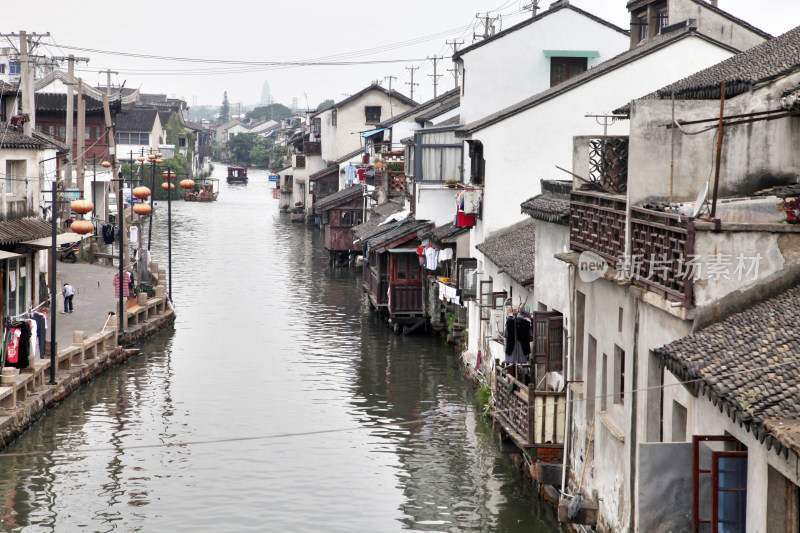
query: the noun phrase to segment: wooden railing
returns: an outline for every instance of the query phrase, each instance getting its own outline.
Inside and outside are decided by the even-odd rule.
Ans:
[[[387,292],[388,286],[385,279],[379,279],[379,275],[376,271],[369,267],[364,267],[363,281],[367,289],[374,299],[376,305],[386,305],[388,302],[388,296]]]
[[[321,142],[317,142],[303,141],[303,150],[304,154],[308,155],[308,156],[321,155]]]
[[[535,391],[533,385],[524,385],[498,367],[496,371],[496,376],[493,407],[497,418],[506,423],[522,446],[532,447],[542,444],[563,446],[565,433],[566,399],[566,392]]]
[[[608,261],[612,266],[622,259],[625,251],[625,241],[626,201],[623,196],[585,191],[572,191],[570,205],[570,248],[579,251],[591,251]]]
[[[694,252],[694,227],[692,219],[633,206],[631,210],[631,256],[630,265],[634,282],[671,299],[681,302],[686,307],[691,307],[693,303],[693,274],[688,263]]]

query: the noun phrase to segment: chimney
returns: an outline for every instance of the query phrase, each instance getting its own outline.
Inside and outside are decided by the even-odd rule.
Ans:
[[[718,0],[710,0],[709,3],[714,7],[718,7]]]

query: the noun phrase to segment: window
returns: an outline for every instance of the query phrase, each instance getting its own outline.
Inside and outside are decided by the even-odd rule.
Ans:
[[[337,126],[338,114],[338,110],[333,108],[331,116],[331,125],[333,126]]]
[[[608,357],[606,353],[602,353],[601,383],[600,404],[600,411],[607,411],[608,384]]]
[[[395,256],[396,271],[395,274],[395,281],[416,281],[420,279],[420,268],[419,261],[416,254],[402,253],[400,254],[389,254]]]
[[[616,404],[622,404],[624,400],[625,374],[625,351],[615,345],[614,352],[614,402]]]
[[[597,368],[597,340],[592,336],[588,334],[587,360],[587,375],[585,391],[586,397],[586,418],[588,422],[594,420],[595,404],[596,376]]]
[[[673,399],[672,422],[672,442],[686,442],[687,426],[687,410],[688,409]]]
[[[187,139],[184,137],[180,137],[179,140],[179,147],[182,148],[186,148],[187,144]]]
[[[484,181],[485,166],[485,162],[483,158],[483,144],[479,141],[467,141],[469,145],[470,169],[470,180],[473,185],[483,185]]]
[[[101,139],[103,135],[101,127],[94,127],[94,139]]]
[[[693,457],[693,482],[692,511],[693,531],[707,531],[731,533],[746,533],[747,473],[747,452],[742,445],[731,436],[702,436],[696,435],[692,437]]]
[[[7,267],[5,283],[5,295],[4,314],[13,316],[21,314],[27,310],[28,303],[27,264],[26,257],[8,259],[6,263]]]
[[[474,299],[477,295],[477,259],[460,259],[458,262],[458,286],[461,291],[462,300],[469,300]]]
[[[143,145],[145,146],[149,144],[149,133],[123,132],[116,134],[117,144]]]
[[[85,127],[85,133],[84,131],[85,139],[87,140],[91,140],[92,138],[92,128],[90,127]]]
[[[0,64],[0,74],[5,74],[6,69],[6,65],[4,64]]]
[[[619,306],[618,311],[618,332],[622,332],[623,318],[623,308]]]
[[[639,30],[638,29],[639,42],[645,41],[648,37],[648,32],[647,17],[648,16],[644,15],[639,17],[637,22]]]
[[[662,33],[662,29],[668,26],[669,22],[668,15],[668,10],[665,8],[657,11],[656,17],[657,33],[660,34]]]
[[[561,83],[587,70],[588,60],[586,57],[551,57],[551,74],[550,85],[551,87]]]
[[[546,372],[560,372],[563,368],[563,317],[560,313],[552,312],[536,312],[533,319],[534,325],[534,347],[532,355],[536,364],[544,364]]]
[[[19,60],[13,60],[9,61],[9,74],[14,75],[18,75],[21,73],[21,69]]]
[[[19,188],[19,180],[24,179],[26,172],[26,160],[6,160],[5,179],[5,194],[13,196]]]
[[[461,180],[463,159],[463,143],[455,137],[455,131],[442,131],[438,132],[419,133],[415,134],[415,150],[419,150],[419,157],[414,157],[414,176],[417,181],[444,181],[450,179]]]
[[[351,226],[358,225],[362,223],[362,211],[340,211],[340,226]]]
[[[56,138],[63,140],[67,139],[66,138],[66,127],[64,126],[57,126],[56,131]]]
[[[321,119],[318,117],[313,120],[312,126],[312,130],[315,134],[319,135],[321,132]]]
[[[380,123],[381,111],[381,106],[365,106],[365,122],[368,124],[376,124]]]

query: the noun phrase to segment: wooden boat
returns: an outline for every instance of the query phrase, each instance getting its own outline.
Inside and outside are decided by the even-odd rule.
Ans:
[[[230,166],[226,168],[228,171],[227,178],[228,183],[247,183],[248,179],[247,172],[247,167],[241,166]]]
[[[207,178],[197,181],[194,189],[186,194],[185,200],[193,202],[207,202],[216,201],[219,193],[219,180],[214,178]]]

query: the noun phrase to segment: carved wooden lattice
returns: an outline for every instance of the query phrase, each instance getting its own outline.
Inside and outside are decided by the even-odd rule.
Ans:
[[[601,194],[574,190],[571,194],[570,211],[570,246],[573,250],[582,251],[591,251],[610,262],[612,266],[622,259],[625,249],[625,235],[626,203],[624,198]]]
[[[690,261],[694,250],[694,228],[691,220],[683,221],[677,216],[636,207],[631,209],[631,256],[629,263],[634,282],[644,286],[648,289],[680,302],[687,307],[692,306],[692,279],[694,275]]]
[[[495,411],[518,433],[518,437],[524,440],[523,445],[530,445],[531,438],[530,407],[527,396],[528,386],[524,385],[510,376],[504,375],[501,369],[497,367],[494,407]],[[515,385],[514,390],[509,392],[509,386],[512,381]]]
[[[589,156],[590,162],[590,180],[598,190],[615,193],[625,193],[627,186],[628,149],[628,137],[604,137],[597,139],[589,140],[590,152]]]
[[[303,141],[303,152],[307,155],[311,156],[312,155],[321,155],[321,142],[317,142]]]

